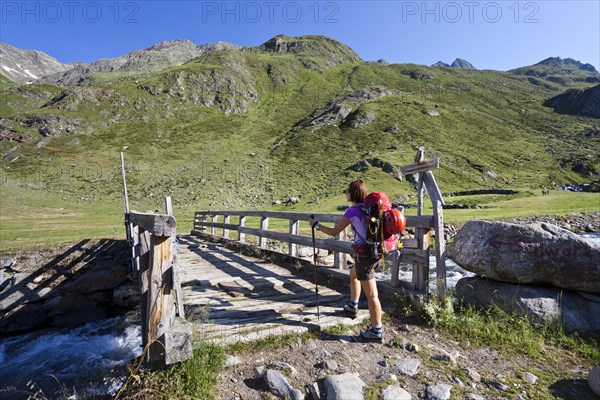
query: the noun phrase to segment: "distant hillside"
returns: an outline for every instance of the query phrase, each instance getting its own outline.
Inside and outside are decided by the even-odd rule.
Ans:
[[[6,43],[0,42],[0,73],[10,80],[17,82],[23,83],[35,81],[45,75],[67,70],[71,68],[71,65],[62,63],[50,56],[40,51],[29,50],[25,50],[14,47]]]
[[[89,64],[80,64],[67,71],[46,76],[40,81],[67,86],[84,85],[90,85],[98,83],[107,78],[106,73],[112,73],[115,77],[119,73],[147,73],[183,64],[192,59],[208,53],[224,49],[234,49],[238,46],[223,42],[201,45],[197,45],[188,40],[176,40],[158,43],[148,48],[140,50],[112,59],[102,59]]]
[[[600,174],[599,136],[600,123],[589,118],[556,113],[541,104],[557,93],[557,84],[537,85],[529,80],[533,77],[495,71],[429,67],[421,65],[363,62],[350,47],[324,36],[276,37],[257,47],[239,48],[229,47],[205,53],[182,64],[134,74],[117,69],[92,74],[86,85],[63,87],[46,82],[9,88],[0,95],[0,129],[15,140],[0,140],[2,176],[31,202],[52,193],[69,202],[92,204],[97,201],[121,202],[122,192],[118,167],[120,151],[125,151],[130,199],[143,210],[162,208],[161,196],[172,193],[178,205],[199,208],[284,208],[290,198],[299,199],[301,205],[333,208],[344,200],[340,195],[348,180],[361,177],[395,198],[415,191],[409,180],[398,182],[394,166],[412,162],[417,146],[425,146],[427,157],[441,156],[442,168],[435,176],[442,190],[449,192],[480,188],[540,187],[595,180]],[[174,44],[175,54],[190,46],[188,42]],[[593,85],[579,81],[573,88],[587,88]],[[167,57],[168,49],[153,49]]]
[[[590,64],[584,64],[576,60],[569,58],[562,59],[559,57],[551,57],[531,66],[527,66],[514,69],[507,71],[515,74],[524,75],[536,78],[541,78],[551,82],[566,86],[571,85],[575,82],[600,83],[600,75],[596,69]]]
[[[596,118],[600,118],[600,85],[599,85],[586,89],[571,89],[557,96],[551,98],[544,102],[544,106],[553,108],[557,112],[566,114],[587,116]]]

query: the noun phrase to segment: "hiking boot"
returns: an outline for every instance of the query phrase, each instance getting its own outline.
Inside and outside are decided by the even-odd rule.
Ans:
[[[357,316],[358,310],[358,304],[355,303],[350,300],[344,305],[343,309],[347,314],[353,318],[355,318]]]
[[[383,343],[383,336],[382,329],[370,328],[370,329],[366,331],[361,333],[361,335],[360,335],[362,339],[370,342],[374,342]]]

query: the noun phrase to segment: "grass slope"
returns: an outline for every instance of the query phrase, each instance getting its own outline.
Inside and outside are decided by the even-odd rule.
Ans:
[[[435,176],[444,193],[466,189],[507,187],[521,189],[594,180],[600,173],[600,138],[590,133],[600,129],[598,120],[557,114],[541,104],[556,93],[555,88],[532,84],[528,77],[502,72],[439,68],[408,64],[384,65],[363,61],[342,62],[354,54],[329,42],[320,49],[317,37],[305,37],[303,50],[276,52],[262,48],[216,51],[167,70],[132,76],[104,76],[98,85],[65,89],[47,84],[22,85],[0,92],[3,123],[19,141],[2,140],[2,238],[12,243],[18,240],[16,224],[34,223],[16,218],[20,206],[73,210],[107,210],[106,218],[97,224],[97,234],[109,235],[120,213],[123,198],[118,153],[124,150],[131,207],[142,211],[163,209],[163,196],[172,194],[176,208],[189,220],[193,209],[262,208],[333,211],[345,201],[339,194],[350,179],[364,178],[372,189],[384,190],[394,197],[414,193],[414,187],[373,166],[361,174],[347,169],[362,159],[375,158],[398,165],[411,163],[417,146],[425,146],[427,156],[441,156],[442,168]],[[348,116],[331,123],[298,124],[336,100],[352,109]],[[356,102],[343,100],[353,93],[373,87],[385,88],[390,95]],[[596,207],[594,197],[579,197],[582,210]],[[488,210],[465,210],[455,218],[494,213]],[[284,202],[291,197],[301,198],[295,206],[271,206],[275,200]],[[537,205],[535,197],[525,206],[541,212],[553,208]],[[84,211],[84,216],[72,218],[74,224],[95,219]],[[501,205],[497,214],[507,214],[514,207]],[[72,226],[69,230],[89,233],[85,228]],[[370,123],[360,124],[363,116],[372,116]],[[42,128],[52,136],[41,137]],[[572,209],[560,202],[559,209]]]

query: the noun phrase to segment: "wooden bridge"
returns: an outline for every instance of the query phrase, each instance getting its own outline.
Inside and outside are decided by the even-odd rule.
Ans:
[[[320,265],[317,270],[319,286],[318,309],[312,257],[307,260],[299,257],[302,247],[310,248],[311,257],[313,244],[308,223],[311,213],[299,213],[259,211],[205,211],[196,213],[192,233],[176,236],[176,226],[168,198],[166,215],[143,214],[132,212],[127,214],[128,237],[132,247],[132,271],[139,284],[141,296],[140,303],[145,360],[148,365],[169,364],[191,357],[192,331],[207,340],[225,343],[255,340],[268,336],[322,329],[337,324],[358,324],[368,317],[368,310],[360,310],[358,318],[350,319],[341,312],[341,306],[348,297],[347,255],[353,252],[345,231],[334,238],[319,237],[315,240],[316,248],[326,250],[333,255],[332,266]],[[431,233],[435,231],[435,249],[437,277],[437,296],[443,298],[445,293],[445,250],[441,195],[430,170],[437,167],[439,160],[422,161],[422,153],[417,162],[403,168],[419,176],[419,207],[417,216],[407,216],[407,226],[413,234],[402,238],[402,249],[387,256],[386,265],[391,271],[391,283],[379,282],[380,298],[383,304],[399,291],[405,295],[422,299],[427,295],[431,246]],[[423,191],[425,186],[434,204],[434,216],[422,215]],[[400,263],[412,263],[412,280],[408,282],[398,280]],[[314,214],[320,222],[336,224],[342,214]],[[275,229],[269,229],[269,221],[274,221]]]

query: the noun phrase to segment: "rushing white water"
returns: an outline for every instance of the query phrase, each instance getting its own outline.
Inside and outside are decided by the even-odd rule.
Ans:
[[[593,232],[591,233],[586,233],[579,235],[582,237],[586,239],[594,242],[598,244],[600,244],[600,232]]]
[[[474,276],[475,274],[465,270],[448,258],[446,260],[446,276],[447,288],[454,288],[459,279],[465,277]],[[435,267],[436,263],[435,256],[430,256],[429,287],[431,291],[435,292],[436,284],[436,269]],[[399,279],[402,281],[412,282],[412,264],[400,264]],[[391,281],[391,270],[386,266],[386,270],[382,273],[375,273],[378,280]]]
[[[24,399],[40,390],[45,394],[35,398],[67,398],[76,394],[73,399],[83,397],[96,397],[102,395],[113,395],[119,388],[125,376],[124,364],[141,354],[141,330],[135,319],[116,317],[84,325],[72,330],[57,330],[38,332],[8,338],[0,340],[0,399]]]

